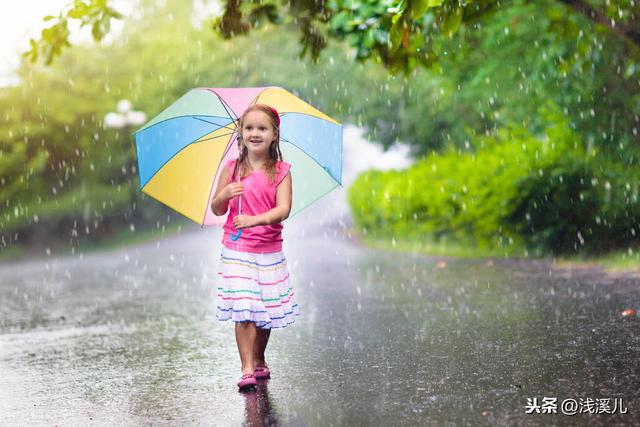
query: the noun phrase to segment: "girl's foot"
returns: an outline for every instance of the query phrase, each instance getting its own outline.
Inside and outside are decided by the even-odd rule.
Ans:
[[[256,379],[254,375],[249,373],[250,374],[243,374],[239,380],[237,384],[240,390],[244,390],[253,387],[257,384]]]
[[[263,379],[270,378],[270,371],[266,363],[260,363],[262,364],[257,364],[255,370],[254,374],[255,378],[259,379]]]

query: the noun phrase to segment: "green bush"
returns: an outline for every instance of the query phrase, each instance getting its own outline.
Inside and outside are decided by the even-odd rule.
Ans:
[[[638,220],[640,212],[638,208],[638,181],[640,174],[637,168],[629,168],[621,164],[608,161],[597,164],[594,158],[571,159],[563,157],[547,171],[543,177],[532,175],[521,183],[521,195],[516,204],[512,214],[507,220],[522,236],[529,247],[550,251],[554,253],[583,252],[589,254],[606,252],[618,248],[637,245]]]
[[[451,149],[441,154],[432,154],[406,170],[386,172],[370,171],[360,176],[349,190],[348,195],[356,225],[373,236],[416,236],[438,242],[447,239],[472,244],[479,248],[499,248],[508,252],[511,247],[524,247],[539,253],[596,252],[633,243],[638,229],[638,171],[599,157],[596,152],[586,153],[567,123],[557,115],[547,114],[547,119],[551,124],[542,135],[534,136],[524,129],[515,127],[501,129],[494,135],[474,139],[474,151],[462,152]]]

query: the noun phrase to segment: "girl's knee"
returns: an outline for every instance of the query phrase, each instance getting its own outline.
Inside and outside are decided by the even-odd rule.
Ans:
[[[246,321],[244,322],[238,322],[237,321],[236,326],[244,329],[251,328],[255,328],[255,322]]]

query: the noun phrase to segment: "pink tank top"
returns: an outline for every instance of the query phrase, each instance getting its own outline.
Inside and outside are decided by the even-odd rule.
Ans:
[[[243,229],[240,238],[234,242],[230,238],[230,233],[237,233],[232,221],[234,217],[238,215],[238,197],[229,200],[229,211],[226,222],[223,227],[224,232],[222,242],[224,246],[233,250],[256,253],[268,253],[282,251],[282,239],[281,232],[283,227],[281,223],[251,227]],[[242,198],[242,215],[259,215],[276,207],[276,189],[289,172],[291,164],[278,161],[276,165],[276,174],[274,182],[270,182],[268,175],[265,171],[253,171],[240,181],[244,187]],[[236,159],[231,159],[227,164],[231,181]]]

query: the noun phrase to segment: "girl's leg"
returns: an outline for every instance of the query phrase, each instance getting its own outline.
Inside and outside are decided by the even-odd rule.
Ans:
[[[235,330],[236,340],[240,356],[242,367],[242,374],[246,374],[250,373],[253,374],[255,367],[255,359],[254,361],[256,334],[255,322],[240,322],[235,324]]]
[[[256,339],[254,347],[254,359],[256,365],[265,365],[265,358],[264,353],[266,349],[270,335],[271,331],[270,329],[262,329],[256,328]]]

